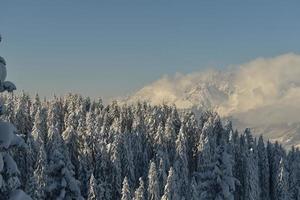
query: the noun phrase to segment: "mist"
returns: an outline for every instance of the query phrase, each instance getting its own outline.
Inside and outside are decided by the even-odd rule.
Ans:
[[[298,122],[300,118],[300,55],[292,53],[269,58],[258,58],[252,61],[235,66],[230,66],[222,70],[212,69],[186,74],[177,73],[174,75],[166,75],[153,83],[143,88],[134,95],[130,100],[146,100],[154,104],[164,103],[169,104],[174,104],[179,108],[190,108],[198,105],[216,110],[222,117],[234,116],[241,120],[253,125],[267,124],[290,123]]]

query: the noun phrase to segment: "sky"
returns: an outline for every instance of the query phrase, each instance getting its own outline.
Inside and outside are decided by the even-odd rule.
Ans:
[[[272,57],[287,53],[300,53],[300,14],[299,10],[300,1],[255,0],[251,1],[219,1],[135,0],[118,1],[114,0],[107,1],[57,0],[48,1],[44,0],[0,0],[0,30],[3,40],[0,45],[0,55],[6,59],[8,71],[8,79],[14,81],[19,89],[33,94],[37,92],[42,96],[61,95],[67,92],[74,92],[93,97],[101,97],[105,99],[131,94],[135,91],[167,74],[184,73],[193,73],[209,68],[222,68],[247,62],[259,57]]]

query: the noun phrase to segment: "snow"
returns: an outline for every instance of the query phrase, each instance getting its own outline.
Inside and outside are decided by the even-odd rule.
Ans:
[[[5,81],[3,84],[3,86],[5,89],[6,90],[9,92],[12,92],[17,89],[16,88],[15,84],[9,81]]]
[[[2,172],[4,167],[4,165],[3,156],[1,152],[0,153],[0,172]]]
[[[17,139],[15,137],[16,128],[11,124],[7,122],[0,122],[0,148],[5,148],[5,149],[9,148],[9,147],[13,142],[16,143]]]
[[[4,59],[4,57],[3,59],[0,55],[0,81],[2,81],[3,82],[6,78],[7,74],[6,67],[5,68],[6,63]]]
[[[5,154],[3,158],[3,159],[6,164],[6,168],[9,174],[12,175],[18,174],[21,172],[18,169],[17,165],[15,161],[13,159],[9,154]]]
[[[32,200],[30,197],[21,190],[17,190],[13,192],[12,192],[10,196],[9,200]]]
[[[169,105],[175,104],[178,108],[184,109],[188,108],[192,108],[193,106],[205,108],[209,108],[217,106],[228,100],[231,93],[233,89],[229,85],[230,74],[224,74],[220,71],[214,71],[212,70],[204,73],[186,74],[188,75],[177,74],[173,77],[167,76],[145,87],[140,90],[135,94],[128,99],[128,102],[135,102],[139,100],[144,101],[148,101],[154,104],[158,104],[165,103]]]
[[[3,185],[3,178],[1,174],[0,175],[0,189]]]

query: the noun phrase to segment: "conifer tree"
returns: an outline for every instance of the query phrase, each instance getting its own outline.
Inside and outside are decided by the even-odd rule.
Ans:
[[[123,164],[123,176],[127,176],[130,184],[136,183],[135,182],[135,171],[134,158],[133,153],[131,140],[132,136],[130,133],[126,132],[121,134],[123,134],[123,155],[122,166]]]
[[[185,134],[184,129],[185,128],[181,128],[176,141],[176,153],[174,167],[175,172],[177,175],[178,180],[176,180],[178,188],[176,188],[181,199],[182,198],[189,199],[189,195],[191,193],[187,190],[189,190],[189,180],[188,182],[189,176],[189,171],[187,155],[187,146],[186,148],[187,142]]]
[[[67,119],[66,128],[64,132],[62,133],[62,137],[66,146],[70,160],[74,167],[74,172],[75,172],[77,176],[79,173],[80,164],[79,159],[79,142],[78,135],[75,128],[75,117],[74,113],[71,113]]]
[[[300,154],[299,149],[295,149],[295,147],[292,147],[292,150],[289,152],[288,157],[288,162],[289,180],[289,189],[290,199],[300,199]]]
[[[40,98],[38,94],[37,95],[36,93],[35,98],[33,102],[30,107],[30,113],[31,119],[34,119],[36,114],[39,109],[41,109],[41,103]]]
[[[95,177],[97,181],[98,185],[98,193],[101,198],[105,200],[107,200],[111,199],[112,195],[112,187],[113,167],[110,161],[109,155],[107,151],[107,149],[104,143],[101,143],[96,146],[95,152],[96,152],[94,171]]]
[[[47,157],[44,146],[42,143],[39,147],[38,152],[39,152],[38,154],[36,166],[33,176],[33,178],[36,184],[36,188],[34,188],[32,197],[34,198],[32,199],[46,199],[46,194],[47,179],[48,181],[47,174]]]
[[[97,185],[96,180],[93,174],[92,174],[89,181],[88,197],[87,199],[90,200],[97,200],[101,198],[98,198],[98,194],[97,196],[98,192],[97,189],[98,189]]]
[[[289,199],[288,186],[288,173],[285,162],[283,158],[281,158],[279,163],[277,175],[277,179],[275,184],[276,200],[287,200]]]
[[[270,175],[269,168],[269,162],[267,154],[267,151],[264,144],[263,137],[261,136],[260,135],[257,148],[258,156],[258,161],[259,179],[260,195],[260,199],[263,200],[269,200],[270,198],[269,193],[270,195],[270,189],[269,191],[270,185],[270,180],[269,173]]]
[[[134,196],[133,200],[146,200],[145,196],[145,192],[144,183],[142,178],[139,178],[139,186],[136,190],[134,194]]]
[[[46,143],[47,136],[46,125],[46,118],[44,110],[40,108],[38,108],[35,115],[33,129],[31,133],[32,136],[35,143],[35,148],[39,148],[41,145],[45,145]]]
[[[155,163],[152,161],[150,164],[150,166],[148,174],[148,200],[159,200],[160,198],[159,182],[158,181],[157,172]]]
[[[74,177],[73,166],[69,159],[68,153],[63,142],[63,140],[59,132],[58,126],[53,126],[49,128],[48,138],[49,136],[48,142],[49,140],[48,147],[48,156],[49,160],[48,169],[48,178],[49,176],[47,187],[47,198],[54,199],[82,199],[78,181]]]
[[[122,191],[122,195],[121,200],[131,200],[131,194],[129,186],[127,177],[125,177],[123,183]]]
[[[11,154],[11,150],[16,147],[21,147],[24,143],[23,139],[16,135],[17,130],[13,125],[7,122],[0,121],[0,197],[3,199],[13,199],[17,196],[21,197],[24,200],[30,200],[31,198],[23,192],[20,188],[20,182],[19,178],[20,172],[16,163],[13,158]],[[11,92],[15,90],[16,88],[14,84],[8,81],[5,81],[7,73],[6,70],[6,63],[4,59],[0,55],[0,92],[6,91]],[[3,115],[5,108],[1,100],[0,105],[0,115]],[[1,41],[1,34],[0,36],[0,43]]]
[[[15,123],[15,106],[16,108],[15,103],[16,101],[14,93],[8,93],[8,94],[6,98],[5,113],[3,113],[5,120],[5,121],[9,122],[13,124]]]
[[[121,147],[122,143],[121,139],[121,135],[117,135],[114,137],[116,137],[112,145],[111,150],[111,161],[113,166],[112,179],[112,183],[113,189],[112,187],[113,194],[113,198],[120,198],[121,194],[122,180],[122,149]]]
[[[288,198],[288,176],[289,178],[288,171],[286,165],[286,156],[284,149],[277,143],[274,144],[276,145],[269,145],[269,150],[271,154],[271,158],[270,160],[271,168],[270,166],[271,171],[270,173],[271,175],[270,180],[271,178],[270,184],[271,182],[271,189],[270,196],[271,194],[271,199],[278,200],[284,200]]]
[[[171,167],[169,171],[169,172],[166,185],[164,189],[164,193],[161,199],[162,200],[179,200],[181,199],[177,192],[176,188],[178,188],[176,184],[176,180],[177,178],[175,173],[176,173],[172,167]]]
[[[163,194],[163,190],[167,180],[168,172],[168,167],[166,163],[166,159],[161,158],[159,162],[158,174],[159,186],[161,192],[161,196]]]
[[[32,130],[32,122],[30,114],[30,100],[28,95],[23,91],[21,97],[19,98],[18,99],[16,107],[15,120],[16,127],[20,132],[22,134],[25,136]]]
[[[252,149],[248,149],[250,150],[246,153],[246,161],[245,167],[246,165],[245,178],[246,178],[244,187],[245,191],[245,198],[248,199],[259,199],[260,194],[259,179],[259,175],[257,155],[257,151]]]
[[[199,195],[198,185],[196,181],[195,177],[193,177],[191,183],[191,200],[196,200],[200,199],[200,193]]]

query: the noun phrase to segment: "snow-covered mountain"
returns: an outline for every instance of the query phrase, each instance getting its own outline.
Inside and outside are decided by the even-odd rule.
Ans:
[[[228,73],[223,74],[223,73],[219,71],[215,71],[211,70],[204,73],[191,74],[187,75],[177,74],[173,77],[166,76],[150,85],[143,88],[134,95],[129,98],[129,101],[132,102],[139,100],[148,101],[155,104],[165,103],[168,104],[175,104],[179,108],[190,108],[194,106],[205,108],[210,108],[215,107],[219,105],[228,100],[232,92],[232,86],[229,85],[230,74]]]
[[[185,109],[189,108],[212,109],[216,111],[225,118],[231,118],[235,126],[241,129],[248,127],[253,129],[254,134],[262,134],[267,138],[271,140],[278,140],[287,147],[294,145],[300,145],[300,55],[290,53],[271,58],[259,58],[247,63],[224,70],[211,70],[188,74],[177,74],[173,76],[166,76],[144,87],[128,98],[126,102],[133,102],[138,100],[151,102],[153,104],[165,103],[168,104],[174,104],[179,108]]]

